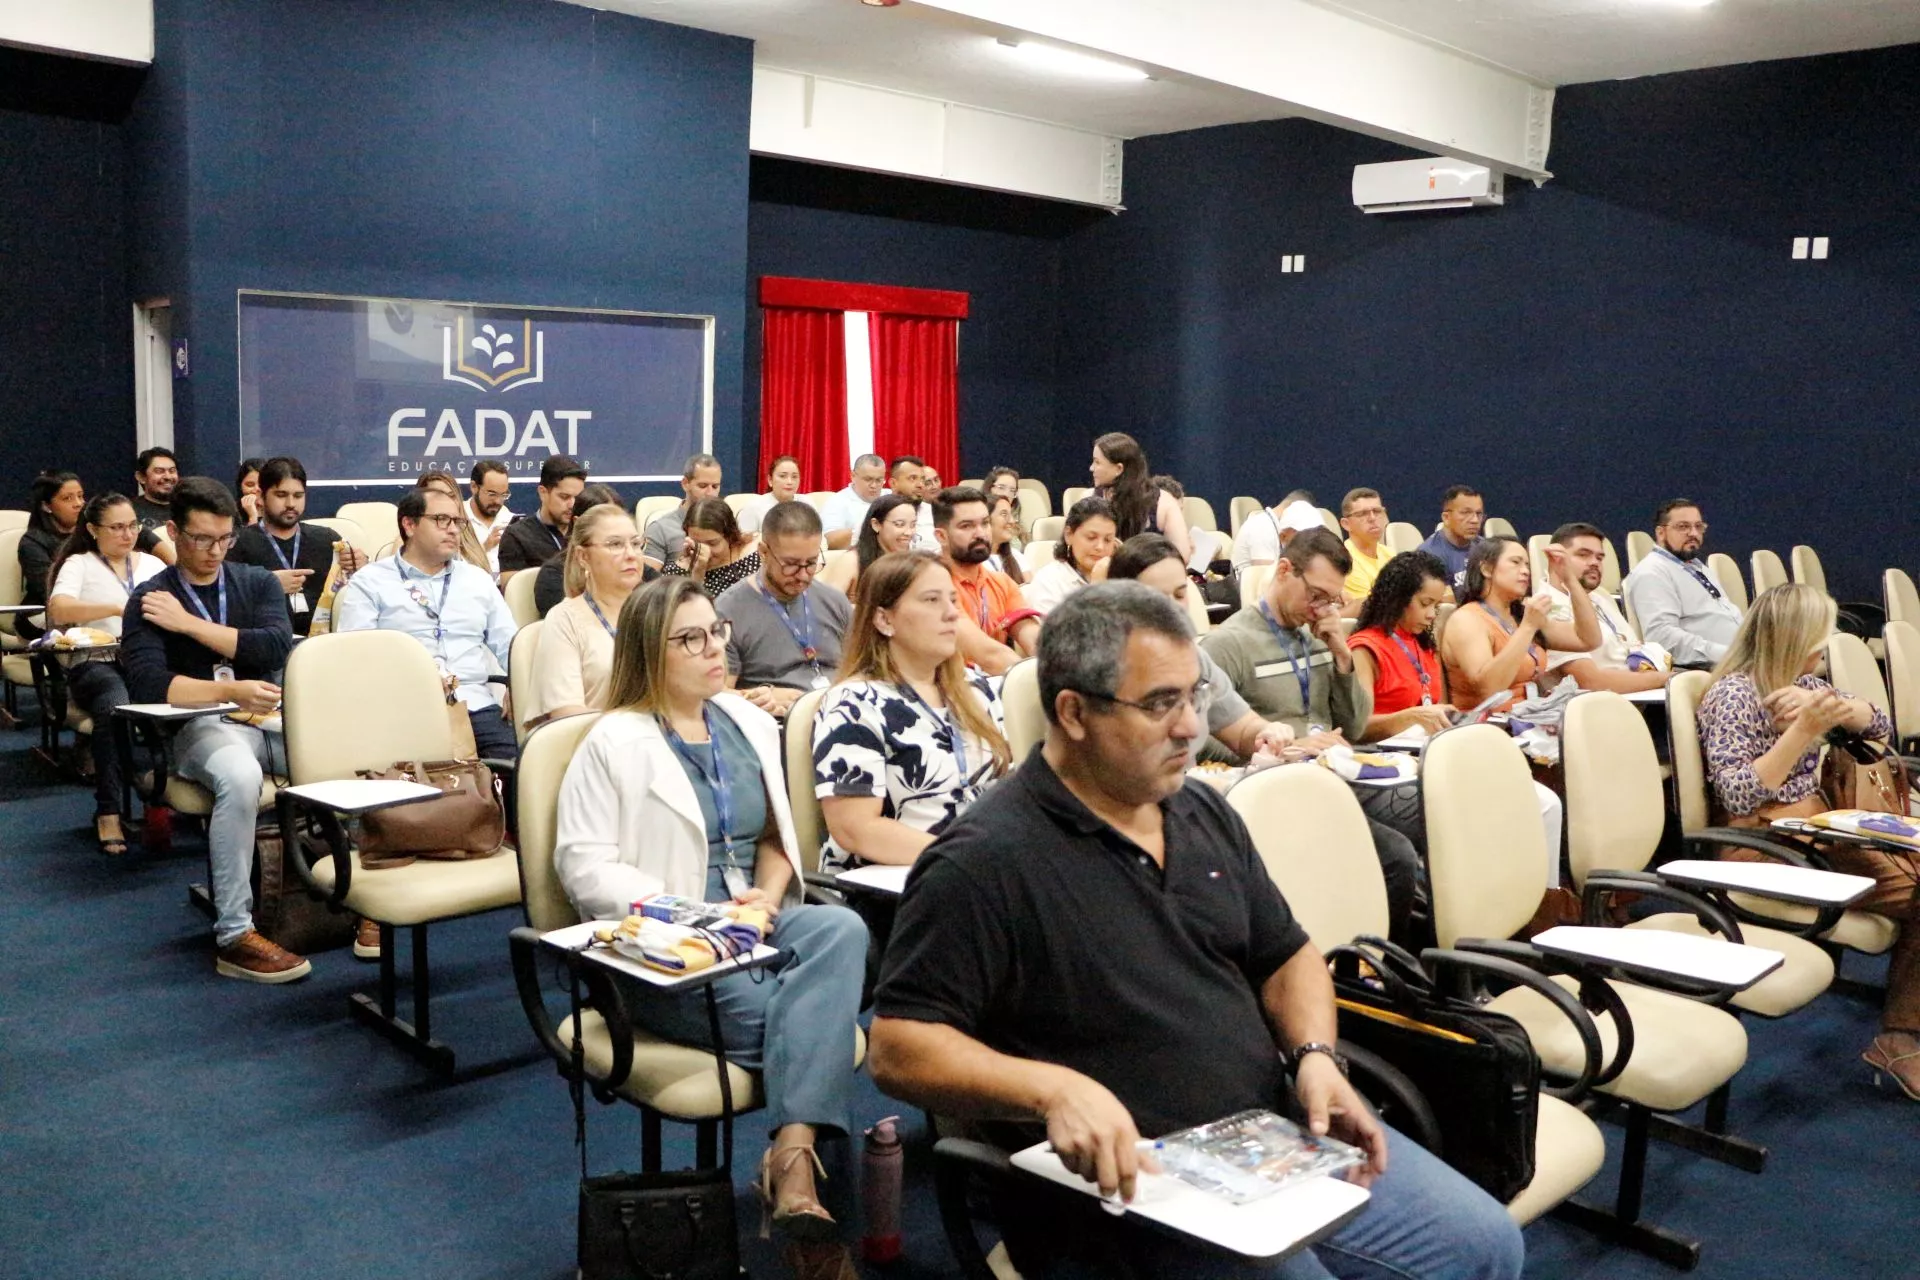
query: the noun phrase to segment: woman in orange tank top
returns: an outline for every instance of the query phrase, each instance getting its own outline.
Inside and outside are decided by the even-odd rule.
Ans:
[[[1499,536],[1479,540],[1469,554],[1459,607],[1451,618],[1440,643],[1452,704],[1470,710],[1498,691],[1505,689],[1511,695],[1494,709],[1503,710],[1527,696],[1526,686],[1547,673],[1547,647],[1570,651],[1587,651],[1601,644],[1602,635],[1596,613],[1576,574],[1567,574],[1574,615],[1572,624],[1548,621],[1550,599],[1544,592],[1530,597],[1531,573],[1527,549],[1514,538]],[[1552,544],[1546,549],[1549,558],[1564,558],[1564,548]]]

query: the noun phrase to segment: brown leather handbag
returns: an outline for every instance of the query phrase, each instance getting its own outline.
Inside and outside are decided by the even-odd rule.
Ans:
[[[490,857],[504,847],[505,827],[499,779],[476,758],[425,762],[398,762],[385,768],[358,771],[363,778],[419,782],[444,792],[441,797],[373,812],[362,817],[358,845],[364,870],[405,866],[416,858],[435,860],[466,860]]]

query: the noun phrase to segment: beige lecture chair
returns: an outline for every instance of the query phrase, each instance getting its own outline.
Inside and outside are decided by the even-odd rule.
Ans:
[[[723,499],[737,517],[743,507],[760,495],[751,492],[727,494]]]
[[[783,732],[783,747],[787,789],[803,874],[814,875],[820,872],[821,854],[827,835],[823,812],[816,793],[813,760],[813,732],[817,713],[827,690],[811,690],[799,697],[790,709]]]
[[[1688,850],[1730,846],[1750,848],[1796,865],[1817,865],[1801,847],[1769,839],[1770,831],[1758,829],[1713,826],[1710,793],[1698,728],[1698,705],[1713,682],[1710,672],[1677,672],[1669,683],[1667,704],[1672,779],[1683,840]],[[1888,917],[1866,911],[1846,910],[1829,926],[1822,927],[1821,914],[1812,907],[1734,894],[1731,899],[1743,916],[1876,956],[1889,950],[1898,937],[1898,924]]]
[[[1039,688],[1037,659],[1030,658],[1017,663],[1005,673],[1001,691],[1001,700],[1005,730],[1013,761],[1016,768],[1046,736],[1047,725]]]
[[[350,521],[359,526],[370,546],[381,546],[399,539],[396,502],[347,502],[335,512],[335,519]]]
[[[800,495],[800,499],[823,513],[835,495],[835,491],[812,491]]]
[[[1641,710],[1618,693],[1595,691],[1576,696],[1567,706],[1561,737],[1568,855],[1575,890],[1583,892],[1595,877],[1624,891],[1641,892],[1658,899],[1671,891],[1655,872],[1650,884],[1641,881],[1658,849],[1666,821],[1665,793],[1654,743]],[[1781,967],[1729,1000],[1733,1007],[1770,1018],[1784,1016],[1805,1006],[1833,985],[1834,961],[1821,947],[1794,934],[1748,923],[1734,940],[1780,952],[1787,960]],[[1715,936],[1683,899],[1677,909],[1635,920],[1626,928]]]
[[[1205,636],[1211,631],[1212,625],[1204,594],[1197,586],[1189,583],[1184,602],[1186,612],[1196,638]],[[1355,621],[1349,618],[1347,622]]]
[[[336,516],[328,518],[316,518],[305,522],[332,530],[351,547],[372,558],[377,546],[365,529],[355,520]]]
[[[1182,508],[1189,528],[1217,531],[1218,525],[1214,510],[1206,500],[1198,497],[1189,496],[1183,499]]]
[[[1388,931],[1388,903],[1383,879],[1367,821],[1351,788],[1328,770],[1310,762],[1276,767],[1248,776],[1228,791],[1228,802],[1244,819],[1267,871],[1312,942],[1322,953],[1363,936],[1384,937]],[[1538,1100],[1534,1178],[1506,1207],[1522,1226],[1569,1198],[1601,1171],[1606,1148],[1599,1127],[1574,1105],[1583,1089],[1543,1090]],[[1450,963],[1467,965],[1464,956]]]
[[[1411,551],[1417,550],[1425,540],[1418,527],[1409,522],[1401,521],[1393,521],[1388,526],[1384,539],[1389,549],[1396,555]]]
[[[524,627],[541,619],[534,597],[539,569],[525,569],[513,573],[502,590],[503,597],[517,627]]]
[[[1767,549],[1761,549],[1753,552],[1750,558],[1752,577],[1752,590],[1755,598],[1774,586],[1784,585],[1790,581],[1786,568],[1777,553]]]
[[[1081,499],[1091,495],[1094,491],[1088,486],[1074,486],[1063,490],[1059,511],[1062,515],[1071,510],[1072,506]]]
[[[1910,575],[1898,568],[1889,568],[1883,572],[1883,599],[1886,621],[1891,622],[1898,621],[1920,626],[1920,593]]]
[[[0,613],[0,681],[4,686],[4,719],[9,727],[18,727],[19,721],[18,689],[34,687],[32,664],[25,652],[26,643],[17,630],[18,613]],[[18,548],[24,529],[24,525],[0,530],[0,605],[17,605],[23,602],[24,580],[18,557]]]
[[[1055,558],[1057,539],[1036,539],[1029,542],[1021,549],[1023,557],[1029,569],[1035,572]],[[1060,517],[1049,517],[1056,520]]]
[[[1828,592],[1826,576],[1818,554],[1813,548],[1804,544],[1795,544],[1790,551],[1790,559],[1793,582],[1812,586],[1824,593]]]
[[[1037,523],[1051,514],[1050,501],[1045,491],[1027,487],[1027,482],[1023,480],[1017,495],[1017,518],[1024,537],[1028,535]]]
[[[1241,608],[1251,608],[1255,605],[1274,576],[1276,565],[1272,562],[1264,564],[1249,564],[1240,571],[1238,580]]]
[[[1052,510],[1051,492],[1045,483],[1030,477],[1021,477],[1018,482],[1019,491],[1034,493],[1042,506],[1039,515],[1051,514]],[[1025,510],[1024,499],[1022,505]]]
[[[1324,527],[1337,536],[1344,537],[1344,532],[1340,527],[1338,513],[1326,507],[1317,507],[1316,510]]]
[[[1625,1108],[1625,1142],[1615,1207],[1611,1213],[1571,1203],[1561,1212],[1576,1222],[1687,1270],[1698,1261],[1699,1243],[1641,1219],[1648,1142],[1655,1133],[1698,1152],[1757,1173],[1766,1153],[1717,1130],[1729,1084],[1748,1058],[1747,1032],[1735,1016],[1713,1005],[1607,977],[1590,963],[1539,958],[1532,962],[1554,973],[1555,983],[1580,994],[1600,1031],[1608,1065],[1593,1087]],[[1422,780],[1434,929],[1440,947],[1538,955],[1530,945],[1503,943],[1529,924],[1543,896],[1547,851],[1529,766],[1503,727],[1477,723],[1447,730],[1432,738],[1422,758]],[[1526,1030],[1545,1068],[1563,1079],[1579,1075],[1586,1048],[1559,1009],[1533,990],[1517,987],[1497,995],[1486,1008],[1512,1017]],[[1708,1129],[1693,1128],[1669,1117],[1707,1101]]]
[[[1046,516],[1035,522],[1032,532],[1033,542],[1056,541],[1064,535],[1065,516]]]
[[[431,653],[414,638],[398,631],[372,630],[315,637],[296,645],[285,670],[284,699],[288,769],[295,784],[354,778],[359,770],[386,767],[398,761],[448,760],[457,754],[439,673]],[[488,857],[464,861],[419,860],[404,866],[367,871],[330,813],[321,809],[330,851],[309,866],[296,859],[304,877],[334,907],[381,924],[378,997],[354,994],[349,1011],[443,1074],[453,1069],[454,1051],[432,1038],[427,937],[430,924],[513,906],[521,901],[518,859],[511,845]],[[412,990],[411,1021],[401,1019],[397,1011],[396,930],[411,930]],[[293,830],[312,810],[283,790],[278,799],[281,830]]]
[[[1626,566],[1629,571],[1636,567],[1640,561],[1653,551],[1655,544],[1651,534],[1638,530],[1628,531],[1626,538],[1627,557]]]
[[[1912,621],[1888,621],[1883,632],[1886,654],[1886,668],[1892,696],[1895,737],[1903,754],[1910,754],[1913,747],[1920,744],[1920,630]]]
[[[1229,511],[1230,517],[1230,534],[1236,537],[1246,518],[1260,510],[1262,504],[1258,498],[1244,495],[1233,497],[1230,501]]]
[[[28,527],[30,520],[30,513],[24,510],[14,509],[0,509],[0,531],[23,530]]]
[[[1492,516],[1487,516],[1483,522],[1483,535],[1488,536],[1502,536],[1518,539],[1517,531],[1510,521],[1504,518]]]
[[[1736,560],[1728,554],[1716,552],[1707,557],[1708,566],[1729,602],[1735,605],[1744,616],[1750,606],[1750,598],[1744,576]]]
[[[1840,692],[1864,698],[1881,711],[1891,715],[1891,700],[1878,663],[1862,638],[1843,632],[1836,632],[1827,638],[1826,647],[1830,681]]]
[[[636,499],[633,512],[635,524],[644,533],[647,525],[660,516],[669,512],[680,506],[683,499],[677,495],[650,495]]]
[[[538,683],[536,676],[539,647],[545,624],[545,620],[535,620],[519,628],[510,646],[508,675],[516,738],[523,745],[532,731],[530,725],[546,712],[537,695]]]

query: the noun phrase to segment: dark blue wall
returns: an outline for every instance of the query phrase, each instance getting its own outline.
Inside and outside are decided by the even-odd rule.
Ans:
[[[1648,526],[1656,501],[1683,492],[1704,502],[1720,550],[1814,543],[1839,595],[1878,595],[1878,570],[1911,560],[1920,517],[1911,500],[1920,405],[1920,206],[1908,186],[1920,155],[1920,46],[1569,88],[1557,102],[1550,185],[1513,191],[1504,210],[1365,217],[1349,201],[1351,166],[1410,153],[1300,120],[1141,139],[1127,146],[1127,214],[1073,236],[1064,250],[1059,425],[1061,477],[1078,476],[1083,440],[1104,429],[1126,429],[1225,515],[1225,498],[1309,485],[1327,506],[1358,483],[1381,488],[1395,517],[1431,523],[1443,485],[1467,480],[1526,534],[1581,517],[1617,533]],[[1793,235],[1832,235],[1830,262],[1792,262]],[[1279,271],[1288,253],[1306,254],[1304,276]]]
[[[793,276],[964,291],[970,295],[970,315],[960,328],[960,441],[963,473],[978,478],[989,466],[1005,464],[1040,473],[1050,462],[1045,450],[1054,426],[1060,242],[1050,237],[826,210],[755,200],[750,209],[749,275]],[[748,339],[745,411],[750,437],[749,461],[757,459],[760,354],[757,315]],[[841,488],[844,476],[820,482],[806,477],[808,487]]]
[[[156,63],[133,125],[144,147],[135,203],[134,289],[176,297],[176,335],[190,339],[193,371],[176,403],[176,435],[188,467],[227,476],[237,457],[236,291],[245,288],[712,314],[718,318],[714,380],[715,451],[732,468],[739,458],[751,51],[747,41],[539,0],[157,0]],[[376,493],[331,490],[324,506]]]

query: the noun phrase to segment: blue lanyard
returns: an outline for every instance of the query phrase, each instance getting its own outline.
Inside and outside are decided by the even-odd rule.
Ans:
[[[662,728],[682,758],[690,760],[708,783],[714,806],[720,842],[728,863],[737,867],[732,834],[733,818],[730,783],[726,774],[719,734],[716,732],[714,714],[710,702],[702,704],[702,720],[707,730],[712,769],[710,773],[673,726],[670,717],[663,712],[660,717]]]
[[[123,585],[130,597],[134,586],[135,564],[135,556],[140,553],[131,550],[127,557],[127,574]],[[110,563],[104,555],[96,552],[97,556],[119,582],[119,575],[113,571]]]
[[[396,555],[394,559],[402,582],[411,598],[434,623],[434,640],[436,648],[440,648],[444,633],[443,614],[453,578],[452,565],[446,566],[438,607],[429,605],[423,591],[408,580],[407,568],[403,559]]]
[[[1510,619],[1504,618],[1483,600],[1479,600],[1479,605],[1501,628],[1509,636],[1516,634],[1517,629]],[[1535,661],[1540,668],[1544,669],[1544,663],[1539,661],[1536,651],[1538,647],[1532,643],[1528,643],[1527,650],[1530,660]]]
[[[964,791],[970,784],[967,753],[962,733],[950,706],[945,716],[935,710],[909,682],[902,681],[899,687],[941,724],[948,748],[954,756],[958,773],[957,791]]]
[[[587,588],[583,592],[586,602],[609,636],[617,636],[616,627],[610,623],[592,596],[591,589]]]
[[[1391,638],[1408,660],[1418,677],[1421,687],[1421,706],[1433,705],[1431,693],[1431,677],[1426,667],[1420,660],[1414,648],[1403,639],[1397,628],[1389,632]]]
[[[1722,593],[1698,567],[1663,548],[1658,548],[1660,553],[1687,572],[1701,587],[1707,591],[1713,600],[1718,601],[1722,599]]]
[[[190,606],[205,620],[211,623],[216,621],[198,594],[176,567],[172,571],[175,579]],[[228,601],[223,564],[216,573],[218,614],[217,625],[228,626]]]
[[[1300,693],[1301,711],[1302,716],[1311,716],[1310,692],[1311,682],[1310,662],[1311,658],[1311,642],[1302,642],[1303,652],[1296,654],[1295,643],[1298,634],[1280,626],[1267,603],[1263,600],[1259,605],[1259,610],[1276,639],[1287,652],[1289,658],[1292,662]]]
[[[537,516],[533,517],[555,542],[556,548],[564,550],[568,536],[560,532],[551,526],[547,524]]]
[[[280,541],[269,532],[266,533],[268,543],[275,556],[287,571],[297,568],[303,537],[303,526],[297,524],[295,534],[292,540],[293,544],[291,555],[283,554],[280,548]]]
[[[819,652],[813,641],[813,626],[807,593],[803,590],[799,597],[802,609],[802,625],[797,628],[785,607],[775,600],[762,583],[756,581],[755,588],[771,611],[782,623],[800,650],[802,658],[811,664],[817,672],[819,668]]]

